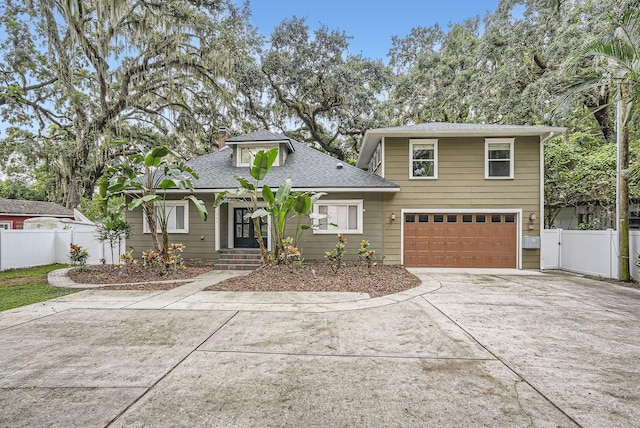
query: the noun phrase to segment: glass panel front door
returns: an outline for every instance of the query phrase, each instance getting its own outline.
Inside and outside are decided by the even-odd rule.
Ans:
[[[247,208],[234,208],[234,248],[260,248],[257,239],[257,232],[254,227],[253,220],[247,215],[249,211]],[[260,222],[263,239],[266,244],[268,228],[266,223],[261,217]]]

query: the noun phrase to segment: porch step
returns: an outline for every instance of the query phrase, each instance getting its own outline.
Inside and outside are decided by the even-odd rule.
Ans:
[[[215,268],[221,270],[254,270],[262,265],[262,259],[260,250],[252,249],[220,249],[221,257],[215,262]]]

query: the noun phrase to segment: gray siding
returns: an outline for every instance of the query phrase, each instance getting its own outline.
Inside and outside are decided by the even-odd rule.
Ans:
[[[183,256],[186,260],[200,259],[208,261],[214,260],[218,258],[218,254],[214,251],[215,245],[214,222],[213,195],[198,195],[198,197],[204,201],[209,214],[208,220],[206,222],[202,220],[198,212],[192,204],[189,206],[189,234],[169,234],[169,243],[182,243],[186,246]],[[151,233],[143,233],[143,217],[141,207],[131,211],[127,211],[126,218],[129,223],[133,225],[134,231],[133,237],[127,240],[127,247],[133,247],[134,253],[134,257],[140,258],[141,252],[153,247]],[[180,200],[180,197],[166,199],[169,200]],[[160,233],[158,236],[161,239]]]
[[[363,215],[363,234],[345,234],[347,241],[345,259],[350,260],[357,260],[357,254],[361,240],[368,240],[370,243],[370,249],[376,250],[376,255],[379,261],[382,261],[384,254],[383,250],[384,246],[382,227],[382,198],[381,194],[364,193],[334,193],[323,196],[320,200],[351,199],[362,199],[364,212]],[[315,234],[310,230],[305,232],[300,244],[302,256],[307,260],[324,260],[325,251],[333,251],[337,242],[337,234]],[[293,236],[295,232],[295,225],[293,221],[288,230],[289,234]]]

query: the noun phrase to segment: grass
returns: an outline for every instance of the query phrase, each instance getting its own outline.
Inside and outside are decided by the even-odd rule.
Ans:
[[[79,291],[74,289],[58,288],[48,285],[47,279],[47,275],[50,271],[66,267],[68,265],[55,264],[29,268],[15,269],[0,272],[0,311],[3,311],[59,297]]]

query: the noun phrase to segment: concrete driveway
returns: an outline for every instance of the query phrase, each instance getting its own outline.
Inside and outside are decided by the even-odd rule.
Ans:
[[[111,291],[91,290],[39,304],[0,313],[0,426],[115,426],[191,427],[196,426],[533,426],[640,427],[640,291],[569,275],[511,271],[455,272],[414,269],[424,284],[408,292],[372,300],[361,294],[303,293],[219,293],[199,291],[230,274],[214,273],[179,288],[164,292]]]

